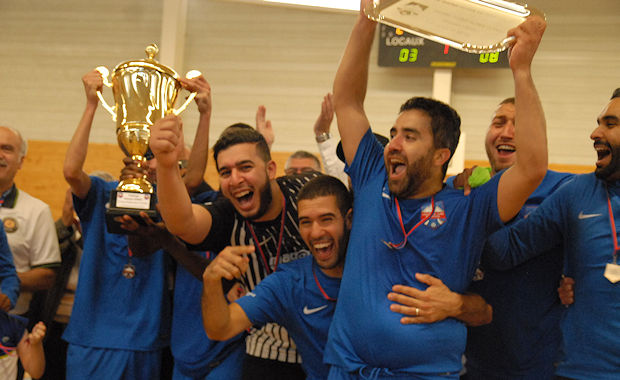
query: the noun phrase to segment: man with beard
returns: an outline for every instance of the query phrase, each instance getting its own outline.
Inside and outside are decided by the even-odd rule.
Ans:
[[[222,197],[205,207],[192,204],[183,184],[176,161],[176,150],[180,149],[181,124],[180,117],[168,116],[155,123],[151,131],[150,146],[157,159],[158,194],[160,211],[169,231],[190,244],[198,245],[198,249],[220,252],[227,246],[254,245],[257,251],[250,254],[250,268],[243,278],[243,284],[250,292],[262,280],[277,269],[278,265],[309,255],[309,251],[299,234],[297,223],[297,203],[296,196],[303,184],[318,174],[311,173],[295,176],[275,177],[276,167],[264,137],[248,125],[233,125],[225,130],[213,147],[216,166],[219,175]],[[269,323],[259,330],[253,329],[246,341],[246,355],[243,365],[243,377],[254,379],[293,379],[305,377],[300,365],[301,361],[293,341],[286,330],[277,324]]]
[[[246,255],[254,252],[254,246],[226,247],[206,269],[203,276],[204,285],[202,306],[204,326],[209,337],[213,339],[227,339],[254,325],[263,325],[269,322],[276,322],[287,328],[296,343],[303,360],[302,365],[309,379],[327,379],[328,369],[323,362],[323,353],[331,320],[333,315],[342,274],[352,215],[352,197],[342,182],[332,176],[321,176],[311,180],[299,191],[298,200],[299,230],[312,255],[281,266],[274,274],[267,277],[250,293],[233,303],[227,304],[222,289],[222,278],[232,280],[243,275],[247,269],[249,261]]]
[[[460,293],[466,291],[479,261],[484,241],[480,236],[487,236],[516,215],[529,195],[541,183],[547,168],[547,153],[544,115],[531,75],[531,62],[545,28],[545,21],[534,16],[507,34],[516,38],[509,58],[514,79],[518,125],[515,144],[521,151],[512,167],[465,197],[461,191],[444,188],[443,180],[448,162],[458,142],[460,119],[456,111],[441,102],[426,98],[413,98],[404,103],[390,133],[391,141],[384,149],[374,140],[363,106],[367,84],[369,58],[376,24],[360,12],[335,78],[334,87],[334,104],[344,152],[355,195],[353,227],[338,302],[326,347],[325,360],[331,366],[329,379],[388,378],[394,377],[458,379],[466,338],[466,327],[453,317],[429,324],[401,325],[401,315],[390,310],[388,295],[395,285],[405,285],[424,290],[423,273],[436,277],[450,290]],[[427,311],[418,307],[415,314],[423,315]]]
[[[560,323],[562,334],[561,353],[555,376],[560,379],[616,379],[620,365],[620,301],[620,267],[617,262],[619,248],[616,225],[620,225],[620,134],[620,90],[616,91],[597,119],[598,126],[591,135],[598,156],[595,173],[579,175],[554,193],[525,219],[508,228],[503,229],[489,238],[488,244],[495,254],[490,256],[491,264],[501,269],[517,265],[558,245],[563,244],[566,274],[575,279],[574,302],[566,311]]]

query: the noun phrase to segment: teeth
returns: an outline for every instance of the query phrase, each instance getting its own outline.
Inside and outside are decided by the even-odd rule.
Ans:
[[[327,248],[332,244],[330,243],[315,243],[313,245],[315,249],[322,249]]]
[[[235,195],[236,198],[240,198],[249,194],[250,192],[251,191],[248,190],[240,192]]]
[[[515,151],[515,148],[513,146],[504,144],[502,144],[498,146],[497,147],[498,150]]]

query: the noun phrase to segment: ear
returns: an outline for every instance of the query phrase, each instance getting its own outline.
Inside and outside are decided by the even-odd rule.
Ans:
[[[276,162],[272,160],[271,160],[267,163],[266,168],[269,179],[272,180],[276,178],[276,174],[277,168]]]
[[[347,230],[351,230],[352,226],[352,222],[353,210],[354,209],[350,208],[345,215],[344,220],[345,218],[345,226]]]
[[[22,156],[19,160],[18,166],[18,170],[21,169],[25,158],[25,156]]]
[[[447,148],[440,148],[435,150],[433,157],[434,165],[440,167],[444,165],[450,158],[450,150]]]

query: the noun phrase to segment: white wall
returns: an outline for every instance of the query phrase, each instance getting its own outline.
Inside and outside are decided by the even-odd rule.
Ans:
[[[240,120],[252,124],[256,107],[265,104],[278,136],[273,150],[288,151],[299,149],[315,150],[311,127],[319,111],[322,97],[331,87],[332,78],[356,15],[350,14],[251,4],[219,0],[188,0],[188,12],[184,67],[174,67],[180,74],[194,68],[202,71],[213,86],[214,108],[212,142],[225,126]],[[121,61],[143,58],[143,48],[151,42],[160,42],[162,5],[160,1],[114,0],[20,0],[0,0],[0,123],[15,126],[29,139],[68,141],[82,112],[84,101],[80,76],[100,64],[112,68]],[[595,119],[615,87],[620,87],[620,2],[616,0],[589,2],[573,0],[535,0],[529,3],[547,12],[549,26],[534,65],[534,73],[547,115],[551,163],[592,164],[595,156],[588,137],[595,124]],[[483,137],[495,104],[513,93],[510,70],[485,71],[458,69],[453,74],[453,104],[463,118],[463,129],[467,134],[466,159],[485,159]],[[432,85],[432,69],[378,68],[375,48],[371,60],[367,110],[374,129],[386,135],[401,102],[412,95],[430,96]],[[101,109],[96,117],[91,142],[115,142],[114,123]],[[184,113],[186,129],[192,135],[197,119],[195,106]],[[584,5],[596,4],[596,8],[585,9]]]

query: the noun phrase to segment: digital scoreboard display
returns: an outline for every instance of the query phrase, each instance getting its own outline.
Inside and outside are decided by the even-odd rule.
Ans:
[[[378,65],[384,67],[422,67],[445,68],[509,68],[507,52],[475,54],[464,52],[449,46],[440,44],[380,23],[379,44],[379,60]]]

